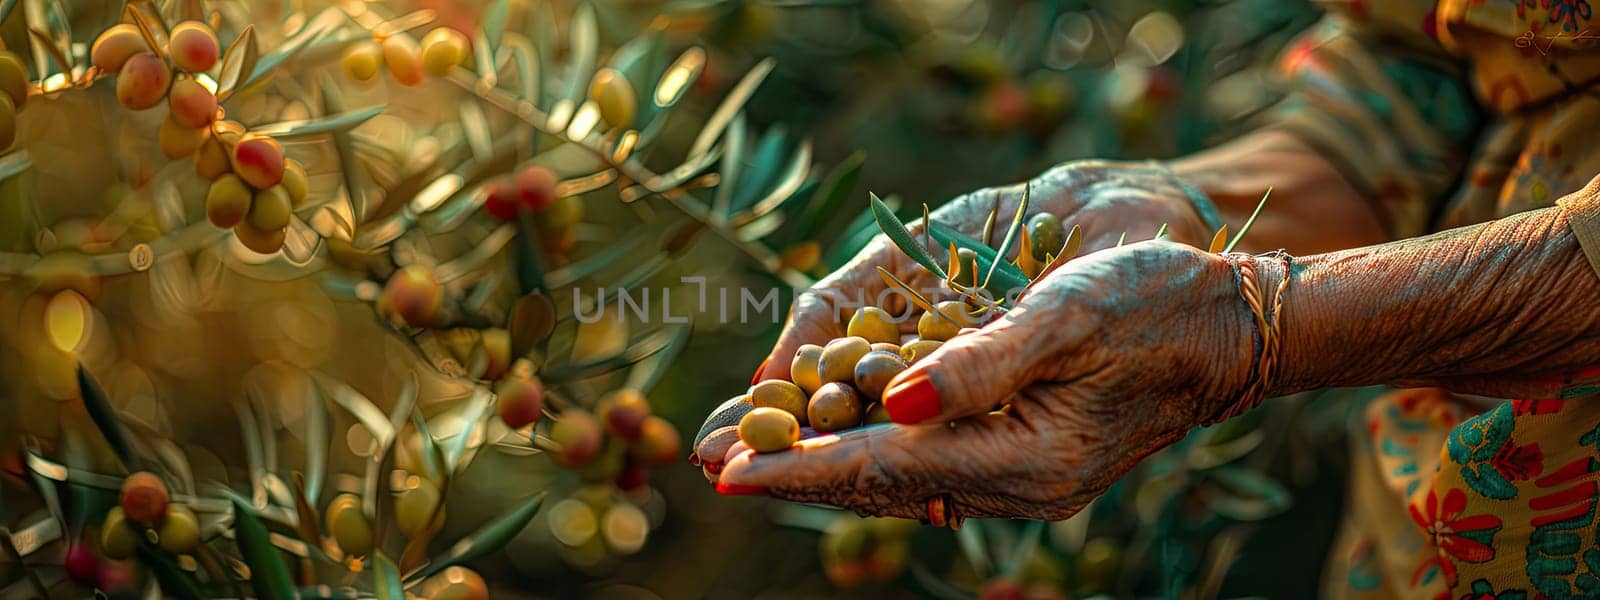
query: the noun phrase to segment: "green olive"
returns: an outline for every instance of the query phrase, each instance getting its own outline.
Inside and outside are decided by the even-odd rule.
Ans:
[[[133,556],[141,542],[141,537],[139,532],[127,518],[125,513],[121,507],[114,507],[108,511],[104,520],[101,525],[101,549],[104,555],[108,558],[119,560]]]
[[[818,365],[823,352],[823,347],[813,344],[805,344],[799,348],[791,363],[790,377],[807,395],[814,393],[817,388],[821,386],[822,382],[818,373]]]
[[[920,317],[917,328],[920,339],[925,340],[944,341],[956,336],[961,328],[973,326],[974,320],[969,316],[967,303],[958,300],[942,301],[934,306],[934,310],[926,312]]]
[[[881,343],[875,343],[871,345],[871,351],[886,351],[898,355],[900,351],[900,345],[893,343],[879,342]]]
[[[788,449],[799,439],[799,423],[792,414],[785,410],[768,407],[754,408],[740,420],[738,431],[740,439],[748,446],[760,453],[776,452]]]
[[[366,556],[373,550],[373,538],[371,526],[363,511],[360,498],[353,493],[341,493],[330,502],[325,513],[324,524],[340,548],[345,554],[353,556]]]
[[[907,363],[896,353],[884,351],[872,351],[865,355],[857,363],[854,369],[854,379],[856,387],[867,398],[877,401],[892,378],[908,368]]]
[[[847,335],[864,338],[870,343],[899,343],[899,327],[888,313],[880,308],[868,306],[858,310],[849,321],[847,327]]]
[[[944,342],[936,340],[919,339],[908,343],[901,348],[900,356],[909,364],[914,364],[927,356],[939,348]]]
[[[871,351],[870,342],[860,337],[845,337],[832,340],[824,348],[818,362],[818,371],[821,382],[852,382],[854,377],[854,365],[862,356]]]
[[[405,487],[396,497],[394,503],[396,523],[401,532],[410,537],[415,537],[437,528],[443,523],[445,515],[438,486],[428,479],[412,475],[405,480]]]
[[[225,174],[213,181],[209,187],[205,200],[205,211],[212,224],[220,228],[230,228],[243,221],[250,211],[252,193],[243,180],[232,174]]]
[[[808,405],[808,419],[811,427],[820,432],[830,432],[851,428],[860,424],[863,416],[863,405],[859,393],[849,385],[841,382],[832,382],[824,385],[812,396]]]
[[[727,400],[711,411],[692,441],[693,446],[697,449],[705,438],[713,432],[725,427],[732,427],[737,425],[740,421],[752,408],[749,395],[745,394]]]
[[[160,548],[172,554],[190,554],[200,545],[200,535],[199,522],[195,514],[188,508],[177,504],[169,505],[167,513],[157,530],[157,534]]]
[[[1065,243],[1066,232],[1059,218],[1049,213],[1039,213],[1030,218],[1027,224],[1028,233],[1030,238],[1035,259],[1042,261],[1046,259],[1048,255],[1059,255]]]
[[[290,224],[293,208],[291,199],[287,191],[282,187],[276,185],[258,192],[254,195],[247,217],[252,227],[260,231],[274,231],[284,229]]]
[[[875,402],[867,407],[863,421],[864,424],[871,424],[890,423],[891,419],[884,405],[880,402]]]
[[[580,467],[594,458],[602,448],[602,428],[593,416],[578,410],[564,410],[550,427],[548,437],[561,449],[551,453],[554,459],[559,463],[570,468]]]
[[[638,439],[633,442],[630,448],[630,456],[643,467],[660,468],[674,463],[678,460],[681,443],[681,437],[671,423],[658,416],[647,416],[642,423]]]
[[[766,407],[776,408],[787,411],[797,419],[803,426],[806,422],[806,416],[807,394],[796,384],[782,380],[770,379],[762,381],[753,387],[750,392],[752,406],[759,408]]]
[[[458,566],[452,566],[439,573],[428,578],[419,586],[420,596],[432,600],[487,600],[490,596],[486,583],[482,576],[467,568]]]

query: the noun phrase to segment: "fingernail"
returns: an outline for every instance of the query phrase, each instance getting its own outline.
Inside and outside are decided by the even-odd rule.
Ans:
[[[720,474],[724,465],[721,463],[704,463],[703,469],[712,474]]]
[[[733,484],[719,481],[715,486],[716,492],[723,495],[768,495],[767,487],[763,486],[753,485]]]
[[[687,459],[690,464],[694,466],[699,466],[703,463],[697,453],[691,452]]]
[[[750,384],[754,385],[760,381],[766,367],[772,358],[770,356],[763,361],[755,372],[751,379]]]
[[[937,390],[926,374],[918,374],[911,378],[901,382],[888,390],[884,396],[884,406],[890,417],[895,423],[906,424],[919,423],[938,415],[942,410],[942,401]]]

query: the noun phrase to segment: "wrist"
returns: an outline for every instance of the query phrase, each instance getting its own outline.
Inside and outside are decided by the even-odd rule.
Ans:
[[[1211,424],[1240,414],[1259,404],[1264,398],[1275,395],[1282,377],[1284,308],[1285,295],[1292,280],[1292,257],[1281,252],[1260,255],[1228,253],[1219,256],[1229,268],[1233,279],[1235,314],[1240,315],[1239,325],[1247,334],[1235,337],[1243,351],[1231,354],[1244,357],[1233,361],[1240,364],[1229,370],[1236,374],[1228,378],[1239,382],[1221,399],[1221,404],[1202,424]],[[1229,353],[1215,353],[1221,357]]]

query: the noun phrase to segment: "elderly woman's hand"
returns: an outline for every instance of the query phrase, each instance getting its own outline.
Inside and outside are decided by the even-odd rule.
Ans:
[[[1166,225],[1169,239],[1198,245],[1210,238],[1215,215],[1202,216],[1193,195],[1198,193],[1159,164],[1080,161],[1059,165],[1031,181],[1029,214],[1048,213],[1058,216],[1066,226],[1081,225],[1083,253],[1111,247],[1125,234],[1132,240],[1151,238],[1162,225]],[[821,344],[843,335],[851,313],[840,300],[873,302],[886,288],[876,269],[882,267],[918,290],[941,290],[944,284],[880,235],[845,265],[796,299],[778,342],[751,380],[788,379],[793,356],[803,344]],[[1002,232],[1021,200],[1025,185],[981,190],[959,197],[932,213],[931,218],[975,238],[981,236],[990,211],[998,212],[996,229]],[[693,440],[697,446],[691,460],[705,467],[708,477],[714,480],[729,439],[725,436]],[[937,247],[932,252],[941,262],[949,259]],[[904,300],[891,294],[885,299],[891,303]],[[920,233],[920,219],[910,227]],[[892,313],[903,307],[888,306]],[[914,327],[910,319],[902,327]],[[707,448],[697,447],[707,440]]]
[[[1113,246],[1125,233],[1130,240],[1149,239],[1164,224],[1171,239],[1196,245],[1210,238],[1212,226],[1200,214],[1190,193],[1195,193],[1168,170],[1153,163],[1122,163],[1099,161],[1080,161],[1057,166],[1031,181],[1030,214],[1049,213],[1058,216],[1067,227],[1078,225],[1083,228],[1082,252],[1089,252]],[[836,304],[840,298],[874,300],[886,288],[875,269],[881,266],[917,289],[937,289],[943,286],[935,276],[913,262],[881,235],[877,237],[849,263],[815,285],[812,292],[797,297],[779,341],[754,379],[788,378],[791,359],[802,344],[822,344],[843,334],[849,314]],[[993,209],[999,215],[996,231],[1003,233],[1023,194],[1023,184],[977,191],[958,198],[931,214],[932,218],[975,238],[981,236],[987,216]],[[944,252],[934,248],[935,257],[945,261]],[[921,230],[920,220],[911,226],[914,233]]]
[[[1253,316],[1241,298],[1231,260],[1172,242],[1145,242],[1074,259],[1044,278],[1005,316],[973,332],[955,338],[896,378],[886,394],[885,405],[897,424],[874,426],[811,439],[786,452],[758,455],[735,446],[716,484],[722,493],[766,493],[779,498],[843,506],[870,515],[925,518],[929,498],[947,495],[956,514],[973,517],[996,516],[1059,519],[1072,515],[1145,456],[1177,440],[1190,429],[1217,416],[1244,393],[1256,359]],[[1283,276],[1281,262],[1243,257],[1255,262],[1266,286]]]

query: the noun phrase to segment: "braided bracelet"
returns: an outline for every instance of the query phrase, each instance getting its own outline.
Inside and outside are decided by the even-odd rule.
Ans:
[[[1255,264],[1251,255],[1240,253],[1229,253],[1221,256],[1234,268],[1236,282],[1240,295],[1254,318],[1255,330],[1254,334],[1258,357],[1247,386],[1239,398],[1205,421],[1201,425],[1210,425],[1237,416],[1260,404],[1271,386],[1278,356],[1281,333],[1280,322],[1284,295],[1292,278],[1292,256],[1281,251],[1262,255],[1282,261],[1285,274],[1274,293],[1269,314]]]

